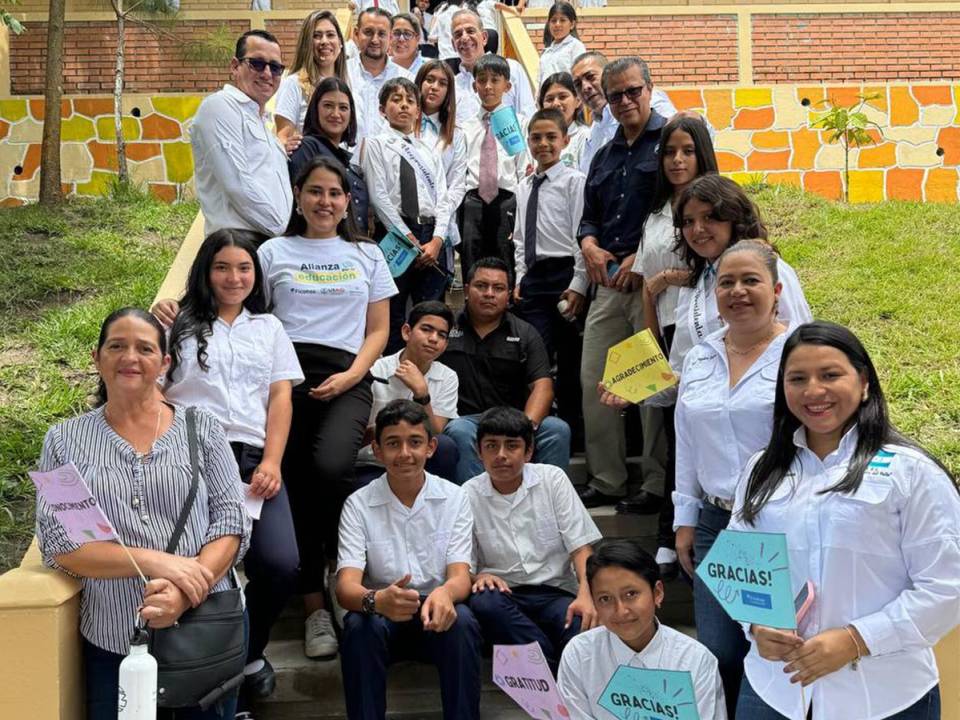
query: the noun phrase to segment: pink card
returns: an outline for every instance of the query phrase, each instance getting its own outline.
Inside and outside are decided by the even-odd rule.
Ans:
[[[569,712],[562,702],[554,678],[538,643],[534,642],[526,645],[493,645],[493,681],[532,717],[538,720],[556,720],[569,717]]]
[[[101,510],[79,471],[72,462],[48,472],[28,472],[36,487],[38,494],[42,497],[71,540],[80,544],[95,541],[106,541],[118,539],[110,522]]]

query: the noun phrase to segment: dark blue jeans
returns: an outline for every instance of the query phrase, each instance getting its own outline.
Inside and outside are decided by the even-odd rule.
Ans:
[[[125,657],[102,649],[83,639],[83,654],[85,665],[85,682],[87,697],[87,720],[118,720],[118,689],[119,665]],[[158,710],[158,720],[233,720],[236,712],[237,694],[235,692],[204,712],[198,708],[171,710]]]
[[[484,590],[471,596],[469,601],[470,607],[480,624],[484,639],[491,644],[525,644],[537,641],[555,675],[564,647],[580,630],[581,617],[575,616],[569,628],[564,628],[567,610],[575,598],[570,592],[548,586],[517,586],[509,594],[496,590]]]
[[[744,677],[741,686],[737,709],[738,716],[746,720],[790,720],[769,707],[754,691],[748,680]],[[939,686],[935,686],[915,704],[904,710],[888,717],[887,720],[941,720],[941,706]],[[812,720],[829,720],[813,717],[811,715]]]
[[[694,586],[695,619],[698,640],[709,649],[718,660],[720,674],[724,689],[729,719],[733,720],[743,672],[743,659],[750,648],[741,625],[730,617],[701,580],[695,575]],[[731,513],[704,502],[695,531],[694,550],[694,565],[698,565],[710,550],[720,531],[727,528]],[[744,715],[744,720],[754,720],[752,716]]]

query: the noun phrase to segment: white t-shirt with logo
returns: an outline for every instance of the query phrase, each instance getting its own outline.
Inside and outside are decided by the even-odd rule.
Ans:
[[[341,238],[316,239],[299,236],[281,236],[269,240],[259,248],[258,253],[264,276],[265,291],[273,313],[281,322],[292,342],[310,343],[357,353],[365,338],[367,305],[392,297],[398,292],[380,248],[369,242],[352,243]]]

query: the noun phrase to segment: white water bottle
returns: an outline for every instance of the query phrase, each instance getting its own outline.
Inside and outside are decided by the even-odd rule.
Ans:
[[[131,641],[129,653],[120,664],[119,677],[118,720],[156,720],[157,678],[157,661],[148,652],[148,635],[144,629],[138,628]]]

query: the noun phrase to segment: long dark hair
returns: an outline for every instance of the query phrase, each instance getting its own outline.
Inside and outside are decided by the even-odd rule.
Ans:
[[[757,207],[735,181],[717,174],[702,175],[694,180],[682,191],[673,214],[677,238],[673,248],[691,271],[688,286],[695,287],[707,264],[707,260],[691,249],[682,234],[683,214],[686,204],[694,198],[712,206],[712,217],[717,220],[732,222],[731,236],[728,247],[743,239],[757,239],[766,240],[768,236],[766,228],[761,219]]]
[[[336,160],[322,155],[317,155],[304,165],[293,184],[294,188],[299,192],[313,171],[321,168],[337,175],[341,189],[346,194],[350,194],[350,183],[344,166]],[[351,242],[369,241],[369,239],[360,235],[352,209],[352,202],[348,204],[344,217],[337,223],[337,233],[345,240]],[[303,235],[307,228],[306,220],[302,214],[298,213],[296,206],[284,234],[288,236]]]
[[[420,94],[420,111],[425,115],[422,87],[427,75],[434,70],[440,70],[446,78],[448,83],[446,96],[438,111],[438,118],[440,125],[440,136],[445,147],[452,145],[456,128],[456,95],[455,90],[456,82],[455,77],[449,64],[441,60],[428,60],[422,64],[415,78],[415,84]],[[420,128],[416,129],[418,136]]]
[[[171,363],[167,375],[168,380],[172,381],[181,361],[182,344],[190,337],[196,338],[198,364],[202,370],[207,371],[207,338],[212,332],[213,322],[217,319],[219,311],[216,299],[210,284],[210,275],[216,255],[225,247],[236,247],[246,252],[250,257],[254,267],[255,279],[250,293],[243,302],[243,307],[253,314],[265,313],[267,309],[262,269],[258,260],[256,240],[257,234],[241,229],[221,229],[208,236],[201,245],[189,273],[186,292],[180,304],[180,310],[170,330],[170,347]]]
[[[545,98],[551,87],[555,85],[559,85],[570,92],[574,98],[579,99],[572,75],[568,72],[558,72],[551,75],[544,79],[540,87],[538,94],[538,108],[543,109]],[[573,119],[573,123],[586,124],[585,119],[583,102],[581,101],[579,106],[575,111]]]
[[[695,157],[697,164],[697,177],[719,172],[714,147],[705,123],[701,119],[687,115],[676,115],[663,128],[660,136],[657,155],[657,179],[651,208],[657,211],[672,198],[675,189],[667,178],[664,168],[664,161],[667,143],[674,132],[681,131],[689,134],[694,143]]]
[[[548,14],[547,21],[544,26],[543,35],[544,47],[549,47],[555,42],[549,29],[549,21],[554,15],[561,14],[565,16],[574,25],[570,33],[573,37],[579,38],[577,31],[576,24],[578,20],[574,6],[570,3],[563,0],[559,0],[550,7]]]
[[[744,504],[740,514],[743,520],[752,525],[756,517],[786,477],[797,455],[794,434],[802,424],[787,408],[784,389],[784,370],[790,354],[801,345],[814,345],[833,348],[843,353],[858,373],[866,378],[868,390],[867,398],[850,419],[849,426],[857,425],[858,434],[857,445],[845,476],[833,486],[820,492],[855,493],[862,483],[864,472],[879,450],[886,444],[897,444],[911,447],[925,454],[950,476],[949,471],[913,441],[899,433],[890,422],[886,403],[876,370],[864,346],[852,331],[840,325],[824,321],[816,321],[799,326],[785,342],[780,360],[776,385],[771,440],[750,473]]]
[[[125,317],[134,317],[148,323],[156,330],[158,346],[162,355],[167,355],[167,340],[165,331],[162,324],[150,313],[137,307],[127,306],[118,309],[109,314],[102,323],[96,347],[99,354],[107,339],[110,327],[117,321]],[[101,376],[98,383],[95,399],[95,406],[99,407],[107,403],[107,388]]]
[[[350,146],[354,145],[356,141],[357,128],[356,111],[353,95],[348,85],[338,77],[331,76],[321,80],[312,94],[308,103],[307,110],[304,121],[303,136],[327,137],[320,125],[318,106],[323,96],[331,92],[341,92],[347,96],[350,108],[350,118],[347,126],[340,140]]]

